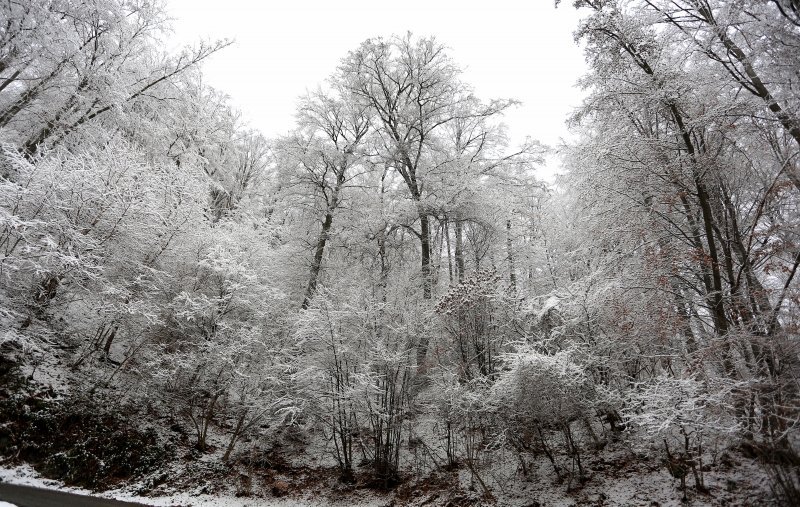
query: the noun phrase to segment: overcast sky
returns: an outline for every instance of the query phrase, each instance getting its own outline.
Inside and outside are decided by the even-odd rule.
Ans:
[[[341,58],[367,38],[410,32],[422,36],[433,36],[451,48],[451,56],[464,70],[463,78],[481,98],[516,98],[524,104],[505,117],[513,142],[521,141],[527,135],[551,145],[567,135],[563,120],[580,102],[581,92],[573,86],[585,69],[581,50],[574,42],[572,34],[577,25],[578,15],[567,2],[556,10],[552,0],[487,0],[479,1],[405,0],[401,2],[354,0],[339,1],[167,0],[168,9],[173,19],[175,45],[206,39],[232,38],[235,44],[212,57],[203,67],[207,83],[228,94],[249,123],[269,137],[285,133],[292,128],[297,98],[320,83],[334,71]]]

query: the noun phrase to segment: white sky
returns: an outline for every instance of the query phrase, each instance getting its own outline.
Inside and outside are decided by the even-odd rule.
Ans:
[[[174,41],[176,46],[204,39],[232,38],[236,43],[208,59],[203,68],[207,83],[229,95],[233,105],[242,111],[246,121],[270,137],[292,130],[297,98],[323,81],[333,72],[342,58],[367,38],[411,32],[420,36],[433,36],[451,48],[450,55],[464,70],[463,80],[473,86],[479,98],[516,98],[524,103],[505,117],[513,143],[529,136],[552,146],[568,134],[563,124],[566,116],[579,105],[582,94],[574,85],[585,69],[581,50],[574,42],[572,33],[577,26],[578,15],[568,2],[556,9],[552,0],[460,0],[405,0],[398,2],[355,0],[328,1],[316,0],[259,1],[255,0],[167,0],[168,9],[174,20]]]

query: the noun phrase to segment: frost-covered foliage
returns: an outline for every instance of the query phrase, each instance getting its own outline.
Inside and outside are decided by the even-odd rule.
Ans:
[[[505,288],[500,285],[500,278],[495,271],[481,270],[467,277],[441,297],[434,309],[440,318],[449,339],[437,345],[433,352],[439,363],[451,363],[459,375],[468,380],[480,377],[496,378],[498,357],[504,350],[511,338],[509,330],[514,319],[513,308],[514,301]]]
[[[712,454],[732,444],[736,434],[741,432],[743,420],[736,417],[737,409],[735,392],[746,390],[749,386],[743,383],[735,383],[725,379],[711,379],[702,381],[692,377],[682,378],[659,377],[640,387],[632,394],[629,407],[625,411],[628,421],[644,430],[645,434],[656,442],[663,442],[665,454],[665,464],[672,475],[681,480],[685,491],[685,477],[691,469],[695,479],[695,485],[698,490],[705,490],[703,464],[713,460]]]
[[[780,2],[654,1],[575,1],[587,13],[577,33],[585,43],[590,72],[583,79],[591,93],[573,121],[581,141],[566,149],[565,165],[570,169],[562,183],[572,190],[560,200],[577,216],[571,226],[588,241],[563,240],[564,253],[573,258],[558,268],[570,278],[553,291],[559,298],[559,330],[579,340],[579,354],[598,384],[609,388],[621,403],[623,413],[652,445],[663,444],[667,469],[683,482],[690,470],[695,476],[695,489],[705,491],[702,458],[715,445],[729,446],[740,440],[768,462],[795,462],[797,443],[790,438],[798,423],[797,292],[797,241],[793,236],[799,220],[794,196],[800,188],[796,160],[800,143],[797,96],[782,85],[797,80],[785,73],[797,63],[784,49],[800,42],[796,24]]]
[[[723,435],[735,434],[741,423],[734,416],[733,404],[735,399],[734,394],[736,390],[743,390],[747,388],[747,384],[737,384],[720,380],[701,381],[693,377],[681,378],[659,377],[646,384],[638,386],[625,413],[628,420],[644,429],[649,434],[660,437],[671,434],[676,430],[694,433],[707,433]]]
[[[369,39],[347,54],[323,87],[300,100],[295,129],[271,141],[241,123],[222,92],[204,86],[198,63],[225,45],[205,43],[171,56],[161,52],[166,20],[160,2],[100,0],[89,2],[8,2],[0,4],[0,294],[0,373],[23,362],[30,377],[49,382],[37,365],[63,373],[63,389],[107,405],[110,399],[153,424],[220,468],[288,464],[300,467],[320,448],[343,482],[390,486],[408,477],[463,469],[486,500],[494,496],[509,461],[528,479],[541,467],[572,487],[592,478],[585,462],[609,463],[597,454],[632,448],[634,459],[657,455],[676,480],[694,475],[694,495],[706,491],[705,473],[724,473],[721,455],[739,447],[774,468],[782,498],[791,498],[799,432],[798,285],[798,165],[797,26],[786,2],[583,0],[572,2],[585,14],[576,34],[585,43],[587,100],[570,120],[579,141],[559,148],[565,173],[548,189],[532,175],[545,150],[533,141],[511,148],[501,118],[515,101],[478,99],[444,46],[434,38],[403,36]]]
[[[397,313],[397,307],[391,312],[365,294],[358,284],[340,287],[341,293],[319,292],[308,309],[302,315],[296,332],[306,351],[305,362],[310,369],[310,401],[315,407],[313,413],[320,425],[331,434],[334,454],[339,465],[342,481],[352,481],[358,451],[370,463],[377,478],[387,484],[396,480],[399,472],[400,447],[404,429],[403,424],[409,410],[410,392],[414,375],[413,342],[403,331],[416,323],[413,314],[405,312]]]
[[[595,397],[594,388],[583,367],[573,362],[571,351],[564,351],[551,356],[524,349],[518,352],[507,354],[503,356],[508,368],[493,387],[493,393],[498,405],[521,424],[530,426],[541,425],[548,427],[557,427],[575,420],[591,415]]]
[[[165,324],[153,338],[154,342],[137,362],[152,373],[155,384],[147,389],[166,391],[191,421],[196,433],[198,449],[205,449],[209,426],[216,415],[221,404],[233,422],[232,446],[242,429],[251,427],[262,419],[290,417],[294,404],[289,386],[291,381],[291,356],[297,349],[281,340],[281,309],[285,303],[280,293],[276,293],[265,280],[261,280],[251,264],[254,260],[248,251],[235,241],[237,230],[235,226],[228,230],[218,230],[219,235],[213,245],[200,245],[200,257],[195,263],[182,265],[183,271],[173,287],[172,297],[164,311]]]
[[[66,311],[89,312],[93,320],[74,323],[76,331],[90,333],[85,324],[103,322],[107,314],[130,320],[136,327],[157,321],[159,311],[150,303],[165,275],[159,268],[159,258],[186,222],[200,219],[201,205],[196,198],[202,186],[184,172],[147,164],[140,153],[126,142],[115,142],[102,147],[87,146],[77,153],[63,152],[29,161],[7,150],[4,156],[10,172],[3,181],[3,236],[4,258],[2,273],[9,303],[25,322],[46,313],[54,301]]]

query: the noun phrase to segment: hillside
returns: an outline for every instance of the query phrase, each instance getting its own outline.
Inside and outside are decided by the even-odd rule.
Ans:
[[[281,136],[267,136],[245,123],[229,97],[207,84],[201,66],[210,58],[224,58],[229,41],[205,41],[171,53],[166,5],[148,0],[47,0],[0,3],[0,279],[0,461],[4,481],[67,488],[160,505],[514,505],[797,505],[800,501],[800,348],[798,344],[800,235],[800,8],[794,0],[577,0],[576,40],[585,51],[584,100],[567,121],[574,139],[551,147],[532,139],[512,144],[505,121],[517,100],[477,96],[454,52],[435,37],[408,34],[369,38],[348,52],[297,100],[296,122]],[[537,175],[556,160],[560,175],[549,183]]]

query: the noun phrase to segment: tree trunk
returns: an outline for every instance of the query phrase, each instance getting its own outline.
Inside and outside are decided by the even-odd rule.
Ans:
[[[1,92],[9,85],[13,82],[14,82],[21,72],[21,70],[16,70],[12,75],[5,79],[4,79],[2,83],[0,83],[0,92]]]
[[[465,274],[465,263],[463,243],[463,222],[459,219],[455,219],[455,251],[456,273],[458,282],[462,282]]]
[[[421,227],[420,239],[421,243],[421,269],[423,280],[423,298],[427,300],[432,299],[432,277],[431,254],[430,227],[430,218],[424,211],[420,211],[419,215]]]
[[[450,228],[449,221],[446,220],[444,224],[444,237],[446,244],[448,264],[449,283],[453,286],[454,280],[454,270],[452,254],[451,246],[450,241]]]
[[[110,354],[111,347],[114,339],[119,328],[120,327],[115,323],[107,334],[105,341],[104,348],[103,347],[105,357],[108,358]]]
[[[301,308],[307,309],[313,296],[316,291],[319,274],[321,270],[322,260],[326,243],[333,219],[332,212],[329,210],[325,217],[320,234],[318,238],[313,261],[311,266],[309,280]]]
[[[728,323],[723,299],[722,284],[719,259],[716,242],[714,238],[714,221],[709,194],[700,174],[696,150],[676,104],[669,104],[669,108],[678,128],[679,134],[689,155],[692,166],[693,178],[701,211],[704,233],[707,245],[712,277],[712,292],[707,295],[707,299],[711,307],[712,317],[717,335],[724,336],[728,331]]]
[[[230,458],[230,456],[241,433],[242,428],[247,414],[247,410],[245,410],[238,419],[230,440],[222,459],[226,463]]]
[[[426,301],[432,299],[432,285],[431,252],[429,218],[423,211],[420,211],[421,232],[420,236],[421,246],[421,265],[423,281],[423,297]],[[428,337],[423,333],[420,337],[417,349],[417,366],[419,367],[424,364],[427,354],[429,343]]]
[[[512,241],[511,228],[512,226],[510,218],[506,223],[507,236],[506,239],[507,254],[509,273],[509,281],[511,290],[513,295],[516,296],[517,291],[516,282],[516,278],[513,254],[512,245]]]

